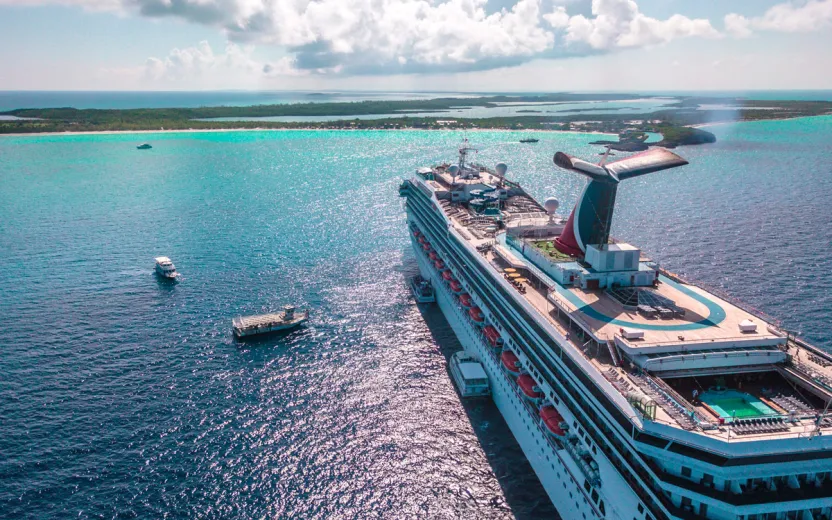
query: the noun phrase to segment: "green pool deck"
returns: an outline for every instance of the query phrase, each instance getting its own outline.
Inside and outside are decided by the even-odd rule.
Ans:
[[[699,396],[699,400],[706,404],[723,418],[748,418],[765,417],[779,414],[777,412],[765,404],[759,399],[749,394],[735,390],[713,391],[709,391],[704,392]]]

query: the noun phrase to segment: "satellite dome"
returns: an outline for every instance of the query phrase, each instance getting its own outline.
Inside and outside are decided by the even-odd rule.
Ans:
[[[557,198],[550,197],[545,200],[544,204],[544,208],[550,215],[555,213],[559,207],[559,202]]]
[[[508,166],[504,163],[498,163],[496,166],[496,170],[497,174],[504,177],[508,169]]]
[[[448,170],[451,175],[457,175],[459,171],[459,167],[456,165],[451,165]]]

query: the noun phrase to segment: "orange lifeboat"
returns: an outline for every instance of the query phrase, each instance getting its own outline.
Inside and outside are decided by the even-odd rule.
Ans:
[[[539,414],[549,432],[554,436],[561,437],[565,435],[565,432],[561,426],[564,421],[564,419],[554,406],[546,404],[540,409]]]
[[[529,374],[523,374],[518,377],[517,382],[523,393],[526,397],[532,400],[536,400],[542,398],[543,394],[537,390],[537,384]]]
[[[418,240],[421,244],[423,244],[427,242],[427,241],[424,236],[418,235],[417,236],[419,237]]]
[[[414,230],[413,232],[413,236],[418,238],[419,237],[421,236],[421,232],[418,230]]]
[[[519,360],[517,356],[513,352],[509,350],[504,350],[501,356],[501,360],[504,367],[508,372],[514,375],[518,375],[520,371]]]
[[[453,280],[453,276],[451,275],[450,271],[444,271],[442,274],[442,278],[445,280],[451,282],[449,281]]]
[[[422,245],[423,250],[425,251],[429,251],[431,250],[431,246],[428,242],[424,242]]]
[[[484,327],[483,332],[491,346],[496,347],[502,347],[503,341],[498,331],[491,325],[487,325],[489,326]]]
[[[470,317],[476,324],[480,326],[484,324],[484,317],[480,308],[475,306],[469,309],[468,313]]]
[[[434,261],[438,259],[438,257],[435,251],[434,251],[429,254],[429,256],[430,260]]]
[[[459,297],[460,301],[461,304],[466,307],[472,307],[473,303],[470,295],[466,293],[462,293]]]
[[[462,286],[459,281],[455,280],[451,282],[450,287],[453,292],[457,294],[461,293],[463,290]]]
[[[440,259],[437,259],[434,263],[435,268],[441,271],[447,269],[444,262]]]

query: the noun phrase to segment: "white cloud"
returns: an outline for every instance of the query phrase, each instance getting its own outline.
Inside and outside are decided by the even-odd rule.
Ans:
[[[272,63],[261,63],[253,58],[254,46],[241,46],[228,41],[223,53],[216,54],[207,41],[202,41],[198,45],[181,49],[175,47],[165,58],[149,57],[141,71],[146,80],[173,82],[192,79],[196,77],[216,78],[231,74],[238,76],[238,79],[248,78],[253,79],[260,77],[292,76],[302,74],[294,66],[294,58],[286,57]],[[123,74],[130,73],[131,69],[121,69]]]
[[[665,20],[661,20],[649,17],[640,12],[635,0],[592,0],[592,19],[581,15],[572,16],[566,25],[566,42],[583,42],[595,49],[606,50],[618,47],[639,47],[667,43],[675,39],[695,36],[712,38],[720,36],[707,19],[691,19],[685,16],[676,14]]]
[[[727,31],[737,37],[746,37],[751,35],[753,30],[788,32],[806,32],[815,31],[832,26],[832,0],[808,0],[810,1],[797,3],[792,1],[778,4],[770,8],[761,16],[749,18],[735,13],[727,14],[724,21]]]
[[[517,65],[534,59],[591,54],[619,49],[662,44],[678,38],[719,36],[708,20],[690,18],[678,14],[662,20],[643,15],[634,0],[592,0],[591,16],[569,14],[574,2],[563,0],[511,0],[511,6],[489,13],[487,0],[26,0],[37,2],[70,3],[99,8],[105,6],[150,17],[172,17],[219,28],[229,40],[242,45],[255,44],[273,46],[295,57],[291,69],[322,73],[367,74],[482,70]],[[155,75],[197,74],[218,58],[209,54],[210,48],[197,47],[172,52],[170,56],[149,63],[148,67]],[[282,63],[269,70],[289,69]]]
[[[733,13],[732,13],[725,16],[724,23],[726,32],[738,38],[744,38],[749,36],[753,33],[750,28],[750,22],[746,17]]]

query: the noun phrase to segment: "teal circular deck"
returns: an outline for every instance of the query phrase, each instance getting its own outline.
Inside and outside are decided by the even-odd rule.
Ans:
[[[572,292],[556,286],[557,292],[575,306],[578,311],[593,319],[606,323],[645,330],[664,331],[681,331],[696,330],[716,326],[726,318],[726,313],[722,306],[698,293],[660,274],[660,281],[671,286],[695,300],[705,305],[709,312],[708,316],[699,321],[685,324],[665,325],[642,323],[637,323],[608,316],[587,304]]]

